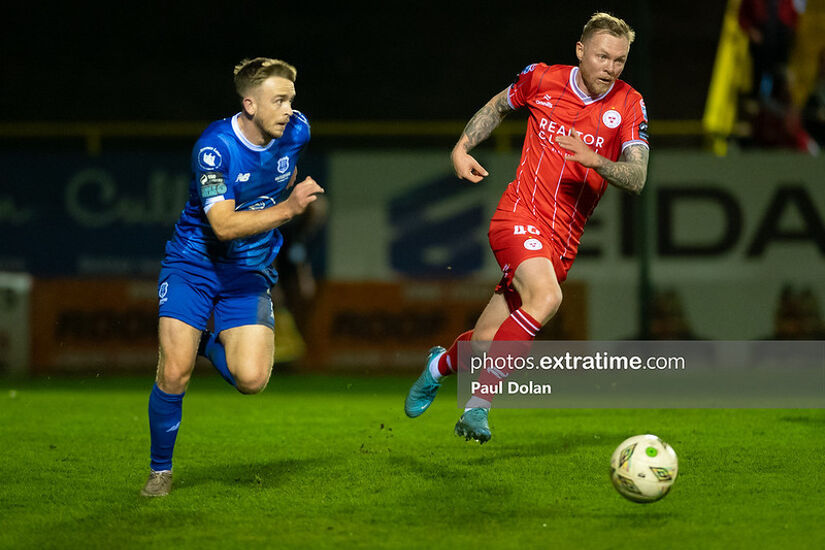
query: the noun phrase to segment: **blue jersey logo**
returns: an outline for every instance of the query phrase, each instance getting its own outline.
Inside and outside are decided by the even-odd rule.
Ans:
[[[284,174],[282,173],[286,172],[289,166],[289,158],[288,156],[284,156],[279,159],[277,163],[277,168],[278,172]]]
[[[222,165],[222,157],[220,153],[216,148],[210,146],[201,148],[198,154],[198,162],[200,167],[205,170],[216,170]]]

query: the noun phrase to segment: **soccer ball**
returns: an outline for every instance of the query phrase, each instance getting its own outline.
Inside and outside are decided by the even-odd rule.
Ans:
[[[645,503],[657,501],[667,495],[678,475],[678,458],[672,447],[655,435],[647,434],[630,437],[622,442],[612,454],[610,472],[612,484],[620,494],[631,501]]]

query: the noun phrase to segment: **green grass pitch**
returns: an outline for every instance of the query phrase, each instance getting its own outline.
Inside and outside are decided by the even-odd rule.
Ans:
[[[404,417],[402,404],[408,385],[416,378],[274,375],[266,392],[256,396],[241,396],[217,377],[196,371],[184,402],[184,416],[175,451],[175,488],[168,498],[148,500],[137,496],[148,472],[149,438],[146,411],[151,378],[91,378],[0,380],[0,548],[198,548],[315,548],[617,548],[642,544],[644,548],[825,548],[825,462],[825,410],[681,409],[656,410],[570,409],[492,410],[493,441],[483,446],[454,437],[452,430],[458,415],[454,380],[448,381],[431,409],[415,421]],[[670,495],[655,504],[635,504],[621,498],[608,481],[609,456],[626,436],[651,432],[670,442],[680,456],[680,475]]]

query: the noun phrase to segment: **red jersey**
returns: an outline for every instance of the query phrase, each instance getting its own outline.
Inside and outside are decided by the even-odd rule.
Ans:
[[[630,145],[639,144],[648,147],[646,110],[642,96],[624,81],[617,80],[608,91],[596,98],[589,97],[576,83],[577,67],[539,63],[526,67],[508,89],[508,102],[513,109],[528,107],[529,119],[520,162],[515,180],[510,183],[499,203],[497,213],[524,217],[539,224],[552,240],[561,262],[569,266],[575,257],[585,224],[608,186],[607,180],[594,171],[564,157],[567,152],[553,141],[557,134],[570,134],[572,129],[597,153],[612,161],[618,160],[623,150]]]

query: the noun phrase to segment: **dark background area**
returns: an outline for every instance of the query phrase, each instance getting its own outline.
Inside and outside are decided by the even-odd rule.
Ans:
[[[465,120],[493,95],[508,85],[522,68],[532,62],[575,64],[574,46],[588,17],[595,11],[608,11],[626,19],[638,33],[623,78],[644,94],[652,119],[699,119],[702,115],[725,5],[720,0],[701,0],[688,3],[631,0],[569,4],[558,2],[402,2],[368,3],[191,2],[98,4],[95,9],[64,3],[49,7],[39,4],[17,4],[4,10],[0,91],[0,116],[4,121],[209,120],[232,114],[237,104],[232,84],[232,67],[243,57],[266,56],[282,58],[298,67],[296,107],[315,120]]]

